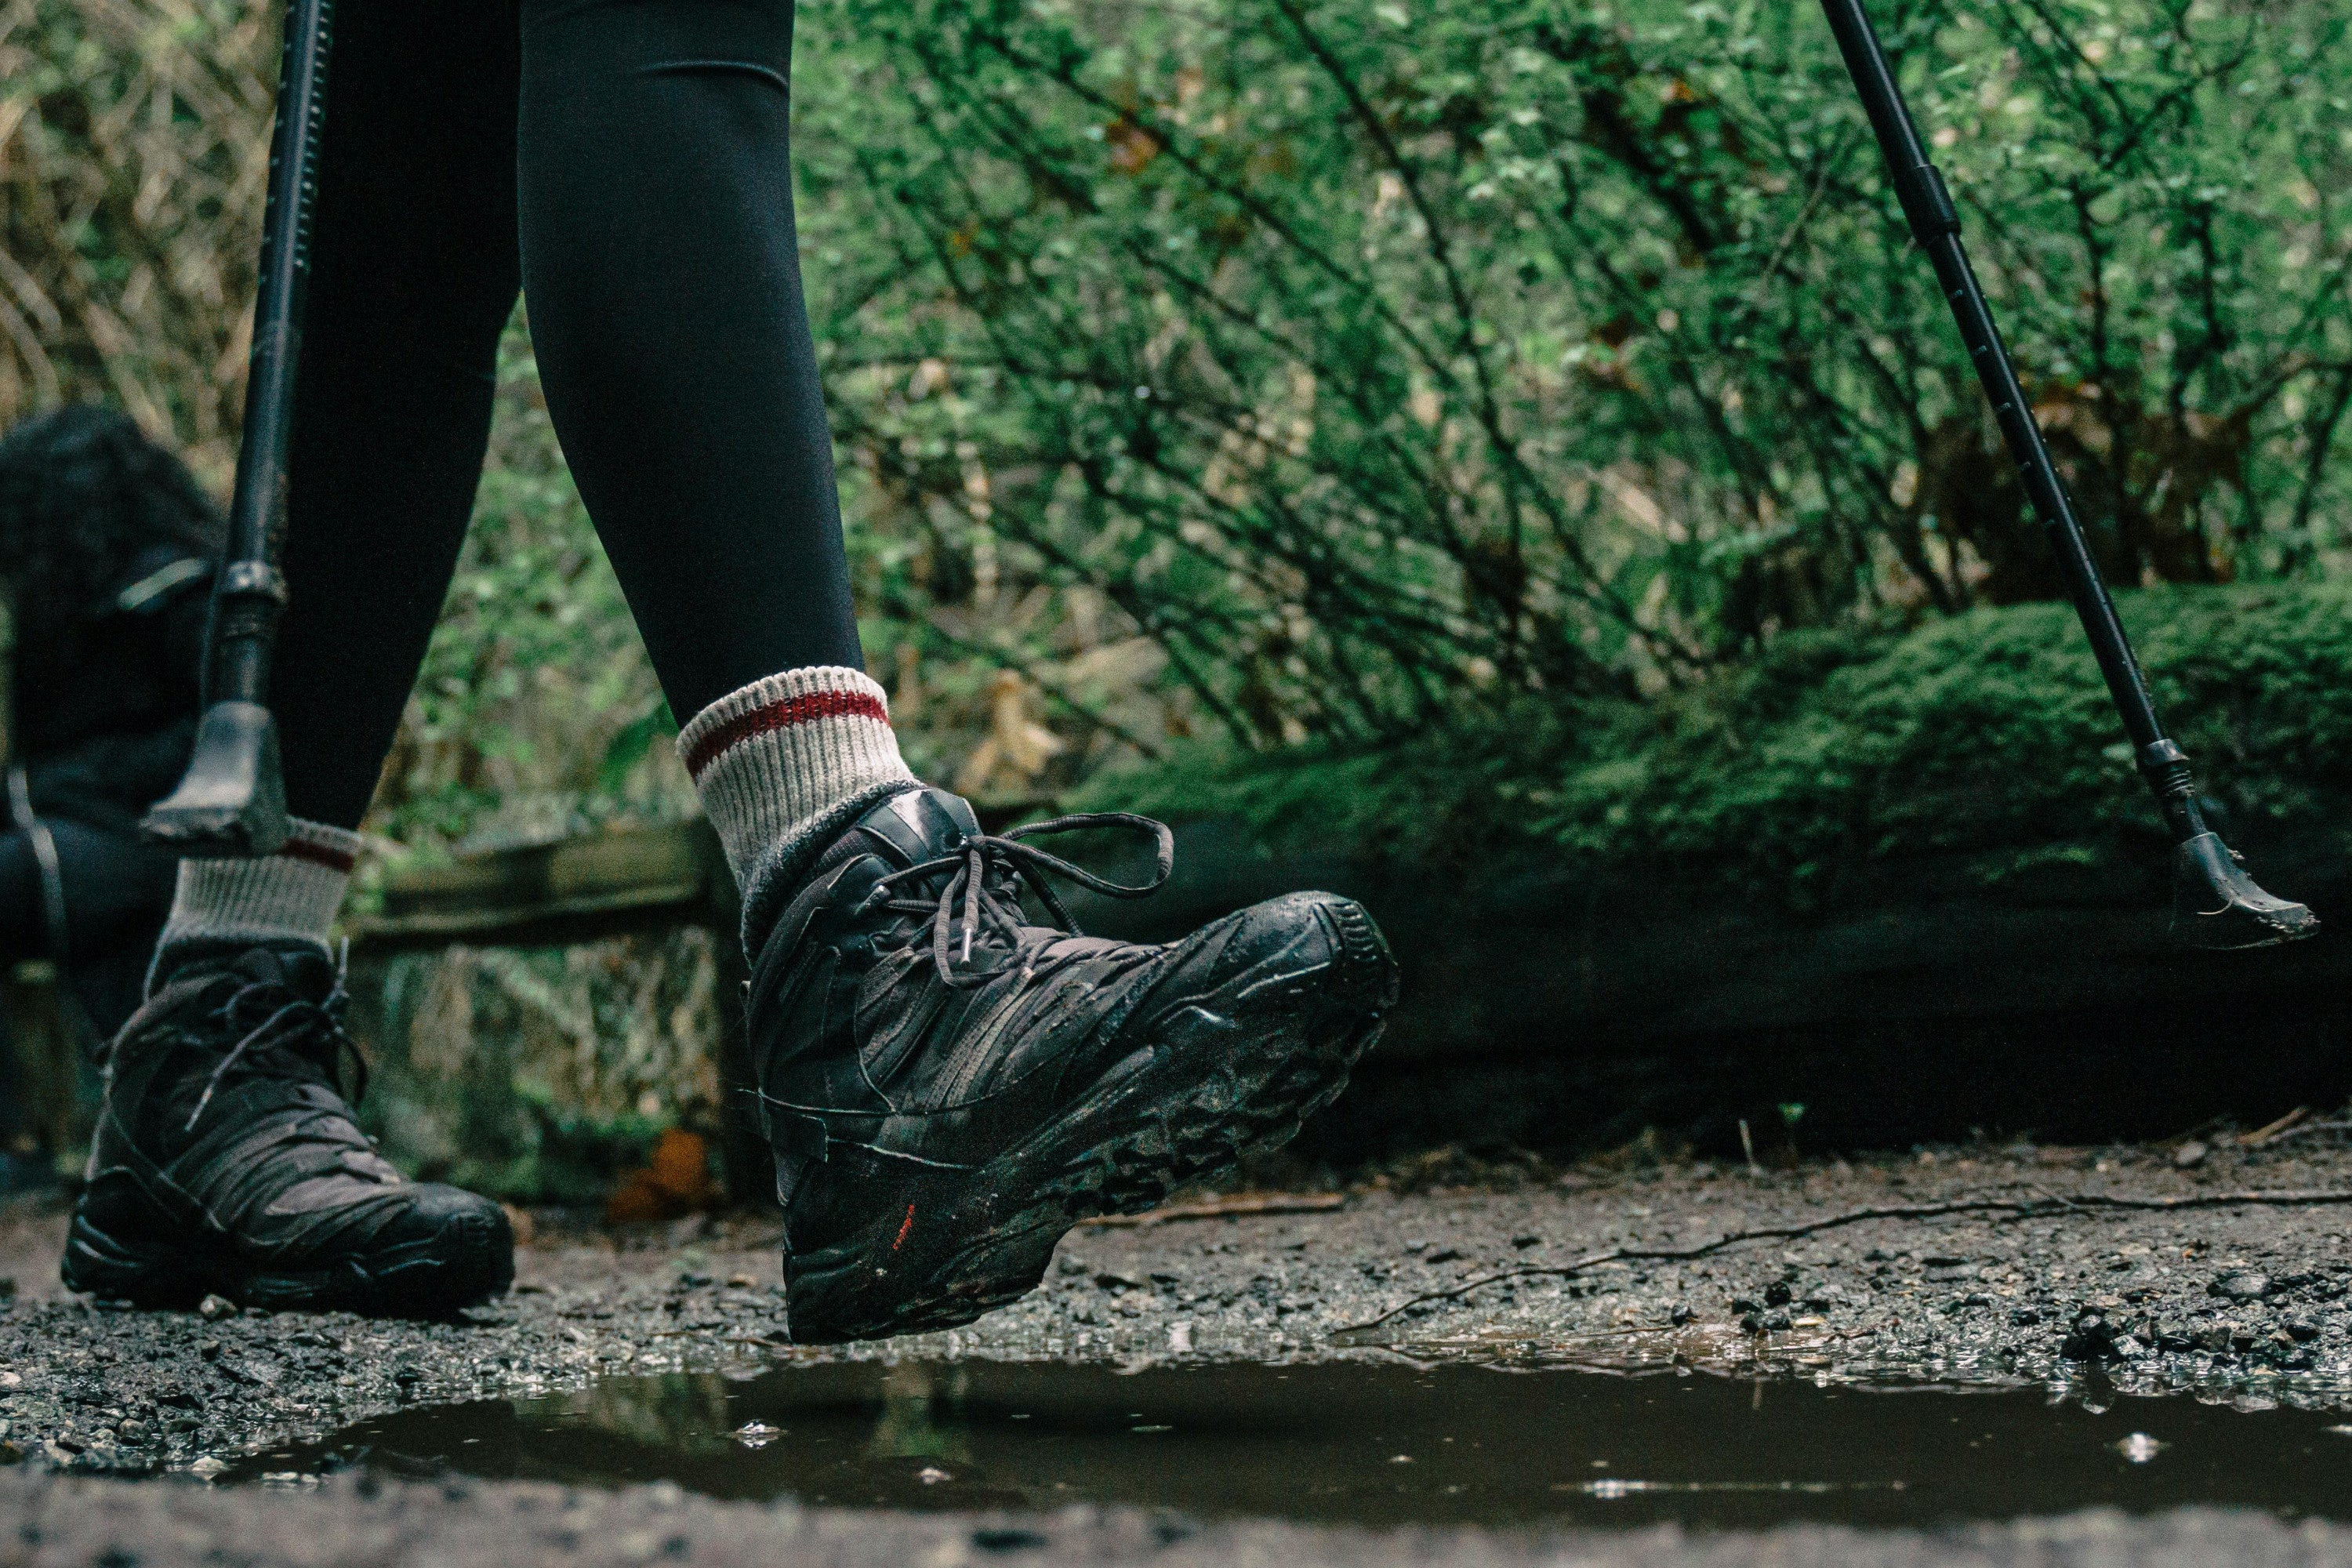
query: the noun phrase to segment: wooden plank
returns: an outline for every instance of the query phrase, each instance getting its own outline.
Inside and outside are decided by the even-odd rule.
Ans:
[[[524,942],[551,940],[547,933],[559,931],[647,929],[678,923],[731,924],[736,906],[735,889],[715,834],[706,820],[626,826],[549,844],[520,847],[463,858],[450,865],[402,869],[386,880],[381,912],[351,922],[354,942],[371,945]]]

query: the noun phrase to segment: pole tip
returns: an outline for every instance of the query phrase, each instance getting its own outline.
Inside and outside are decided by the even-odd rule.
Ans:
[[[251,702],[222,701],[210,706],[202,717],[187,772],[174,793],[152,807],[141,825],[144,837],[184,858],[238,858],[268,856],[282,847],[289,836],[274,721],[268,710]]]
[[[2245,873],[2237,857],[2215,833],[2206,832],[2181,842],[2176,854],[2174,871],[2175,901],[2170,934],[2181,944],[2209,950],[2236,950],[2274,945],[2313,934],[2320,922],[2306,906],[2266,893]]]

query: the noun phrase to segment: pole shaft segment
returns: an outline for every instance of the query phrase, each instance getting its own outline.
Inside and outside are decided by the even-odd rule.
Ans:
[[[289,467],[309,264],[310,215],[316,186],[331,35],[331,0],[289,0],[268,178],[261,267],[239,458],[228,521],[225,566],[215,586],[206,675],[206,700],[265,703],[276,627],[288,595],[278,563],[286,526]]]
[[[331,0],[288,0],[244,426],[223,560],[215,582],[204,665],[205,707],[185,773],[173,794],[152,806],[141,824],[147,837],[185,857],[241,858],[275,854],[289,835],[275,721],[266,705],[278,626],[289,595],[278,563],[287,526],[289,474],[310,251],[310,216],[317,184],[331,21]]]
[[[1958,216],[1940,174],[1929,159],[1885,54],[1860,0],[1822,0],[1828,20],[1872,126],[1913,236],[1933,267],[2032,503],[2042,521],[2068,590],[2145,777],[2177,842],[2206,833],[2186,756],[2165,734],[2142,674],[2060,477],[2056,472],[1960,238]]]

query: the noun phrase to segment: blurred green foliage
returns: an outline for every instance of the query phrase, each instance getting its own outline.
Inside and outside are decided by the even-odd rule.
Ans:
[[[795,74],[803,254],[840,448],[866,640],[919,767],[1007,807],[1062,795],[1103,768],[1200,744],[1359,754],[1481,727],[1540,781],[1587,745],[1593,712],[1676,714],[1685,694],[1821,674],[1820,654],[1906,631],[2053,594],[2049,565],[1926,269],[1908,246],[1826,31],[1810,7],[1633,0],[1569,8],[1546,0],[804,0]],[[2346,13],[2315,0],[1887,0],[1873,9],[1962,206],[1976,254],[2108,574],[2121,585],[2326,580],[2345,563],[2345,471],[2330,456],[2352,393]],[[111,395],[222,473],[241,358],[249,252],[270,54],[267,0],[33,1],[0,11],[1,403]],[[691,810],[657,690],[561,459],[520,323],[510,337],[480,515],[379,803],[377,826],[427,851],[573,831],[613,816]]]
[[[801,82],[807,240],[840,433],[867,486],[898,505],[899,557],[880,587],[908,621],[962,586],[968,560],[1057,589],[1089,587],[1168,651],[1171,674],[1244,745],[1408,733],[1467,704],[1502,713],[1527,693],[1654,696],[1801,628],[1877,627],[2053,594],[2056,585],[1927,268],[1911,251],[1826,30],[1810,7],[1647,1],[1567,8],[1545,0],[1197,0],[1146,7],[1064,0],[812,0]],[[2324,460],[2352,389],[2352,327],[2345,319],[2346,16],[2334,6],[2147,0],[1960,0],[1876,8],[2109,574],[2125,584],[2320,574],[2339,562],[2341,475]]]

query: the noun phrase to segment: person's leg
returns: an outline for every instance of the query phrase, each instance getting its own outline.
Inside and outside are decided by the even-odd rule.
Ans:
[[[355,0],[338,7],[290,467],[285,569],[293,595],[278,642],[269,701],[280,730],[289,811],[307,826],[284,854],[258,862],[189,862],[155,974],[163,981],[184,957],[201,958],[263,935],[323,941],[358,843],[349,836],[367,809],[441,608],[469,520],[491,422],[498,342],[519,293],[514,150],[520,41],[513,0]]]
[[[1360,907],[1314,895],[1259,906],[1167,949],[1087,940],[1025,922],[1013,877],[1045,864],[1026,844],[982,835],[968,804],[915,782],[900,759],[881,690],[861,669],[813,347],[799,290],[787,154],[790,0],[523,0],[522,242],[527,297],[551,415],[682,728],[679,746],[743,889],[746,945],[755,960],[749,1023],[764,1130],[775,1150],[793,1334],[804,1340],[866,1337],[960,1323],[1034,1287],[1058,1237],[1085,1213],[1147,1206],[1170,1187],[1284,1138],[1341,1084],[1393,991],[1393,966]]]
[[[879,796],[912,784],[887,723],[883,690],[865,675],[849,587],[827,424],[799,276],[788,147],[791,0],[523,0],[520,221],[526,297],[551,416],[675,714],[696,721],[681,747],[744,891],[746,942],[755,945],[790,879],[791,862]]]
[[[799,277],[788,145],[792,10],[788,0],[524,0],[520,212],[526,297],[550,411],[578,487],[612,560],[674,712],[683,720],[766,676],[799,668],[862,667],[835,488],[831,442]]]
[[[271,686],[296,835],[281,853],[256,861],[184,861],[150,980],[150,999],[115,1037],[89,1180],[69,1236],[63,1270],[68,1288],[162,1305],[213,1290],[253,1304],[419,1313],[444,1312],[501,1289],[511,1277],[511,1235],[498,1205],[452,1188],[405,1182],[357,1129],[339,1089],[346,1055],[341,982],[325,941],[359,847],[356,834],[443,601],[470,511],[489,428],[497,341],[515,301],[514,121],[519,47],[514,0],[341,0],[313,227],[311,279],[295,420],[286,570],[292,592]]]

